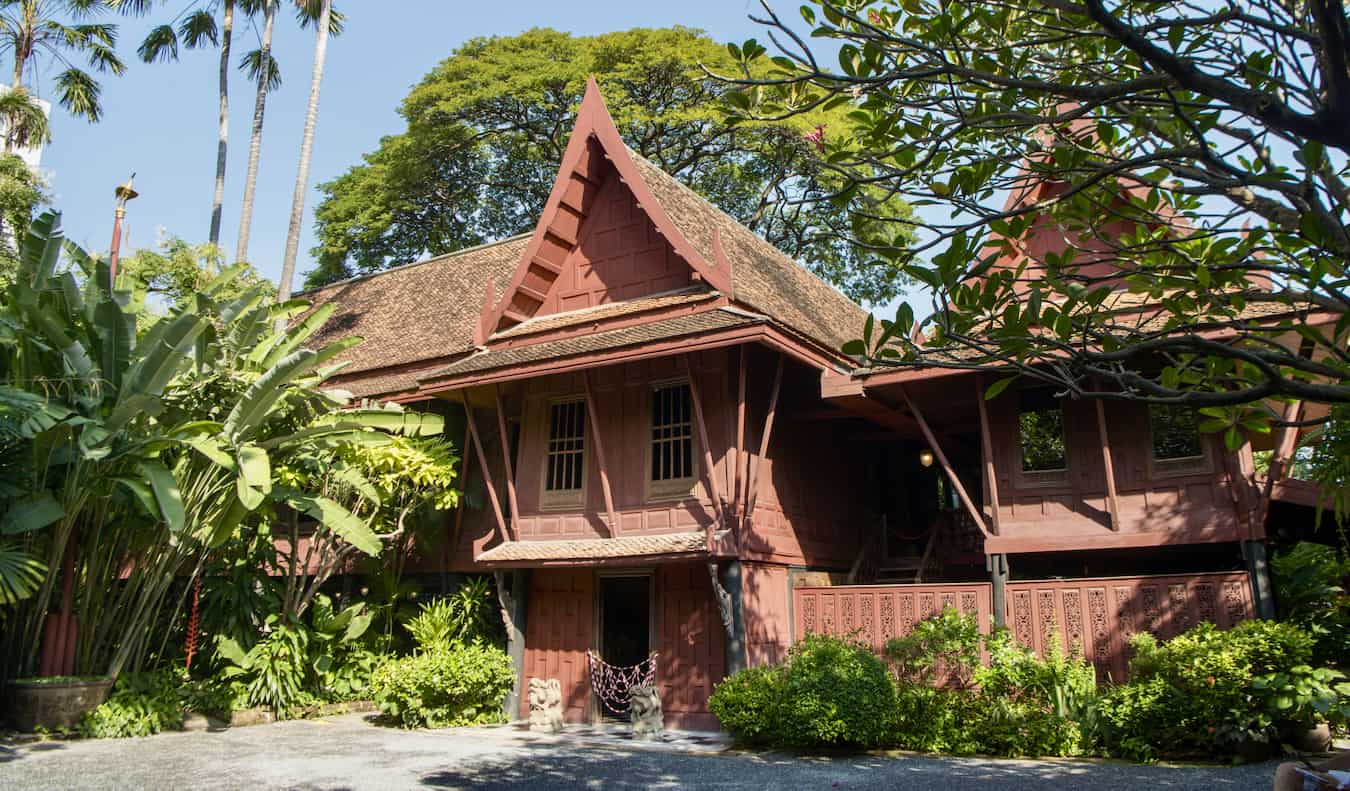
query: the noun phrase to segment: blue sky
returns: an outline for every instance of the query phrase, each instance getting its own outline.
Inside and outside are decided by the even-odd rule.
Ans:
[[[552,27],[581,34],[676,24],[703,29],[721,41],[763,36],[747,15],[758,8],[756,0],[683,0],[666,4],[635,0],[464,2],[460,0],[337,0],[348,18],[346,32],[330,42],[298,270],[308,270],[316,184],[341,174],[386,135],[403,129],[396,107],[412,85],[467,38],[488,35],[510,35],[532,27]],[[94,250],[106,250],[110,236],[114,189],[134,170],[140,197],[128,207],[131,247],[153,246],[162,232],[195,242],[207,239],[215,160],[217,55],[210,51],[183,51],[180,63],[145,65],[135,59],[135,47],[155,20],[122,20],[120,49],[130,68],[123,77],[104,80],[104,120],[93,126],[54,109],[53,142],[42,157],[68,237]],[[313,37],[288,17],[279,17],[274,49],[282,70],[284,86],[269,97],[250,256],[262,274],[275,279],[280,270],[309,82]],[[231,84],[230,160],[221,241],[230,255],[235,244],[253,101],[252,87],[239,72]],[[237,29],[235,49],[239,54],[257,46],[256,32]],[[162,8],[162,17],[178,12],[178,0]],[[39,94],[50,94],[50,81],[40,82]]]

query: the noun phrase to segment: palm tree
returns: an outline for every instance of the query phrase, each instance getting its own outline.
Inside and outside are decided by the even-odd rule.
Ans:
[[[221,225],[228,143],[228,81],[236,0],[204,0],[188,7],[180,17],[179,28],[175,31],[172,23],[160,25],[151,30],[138,49],[138,54],[145,63],[178,60],[180,37],[189,50],[199,48],[208,44],[220,48],[218,78],[218,132],[216,166],[209,236],[210,243],[218,245]],[[221,23],[218,29],[214,14],[218,7],[221,11]]]
[[[35,145],[43,145],[50,142],[51,136],[47,114],[24,87],[15,87],[0,94],[0,127],[3,127],[4,145],[4,153],[10,153]]]
[[[309,174],[315,128],[317,121],[320,93],[332,16],[332,0],[298,0],[302,11],[317,4],[318,8],[313,66],[310,91],[300,153],[300,157],[293,197],[287,238],[277,297],[278,303],[283,303],[290,299],[294,277],[294,271]]]
[[[95,72],[121,75],[126,68],[115,52],[117,25],[87,21],[100,14],[114,12],[138,14],[148,9],[151,0],[0,0],[0,54],[13,53],[13,87],[21,87],[26,73],[43,58],[55,61],[65,68],[55,77],[59,104],[74,115],[95,123],[101,118],[100,85],[92,75],[74,64],[72,58],[81,57]]]
[[[271,53],[271,43],[279,0],[249,0],[245,10],[251,14],[261,9],[264,20],[260,48],[251,52],[246,56],[242,67],[256,83],[255,105],[252,123],[249,156],[234,261],[246,262],[260,156],[265,108],[267,94],[280,86],[281,78],[276,62]]]

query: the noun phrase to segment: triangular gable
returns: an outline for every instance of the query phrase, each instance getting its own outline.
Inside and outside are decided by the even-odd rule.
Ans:
[[[588,234],[623,236],[632,260],[625,265],[638,269],[649,292],[700,281],[727,294],[731,291],[731,270],[725,260],[710,260],[689,242],[645,184],[631,154],[621,138],[593,78],[589,82],[550,195],[508,287],[498,299],[489,287],[476,340],[480,345],[495,332],[540,315],[593,305],[597,295],[583,296],[585,275],[577,274],[578,267],[590,267],[597,255],[602,257],[607,243],[602,235],[588,241]],[[638,291],[620,289],[604,298],[623,299],[641,295]]]

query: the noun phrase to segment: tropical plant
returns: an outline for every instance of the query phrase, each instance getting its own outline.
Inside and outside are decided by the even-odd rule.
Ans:
[[[584,37],[541,28],[513,36],[470,40],[432,70],[402,101],[406,131],[383,138],[378,148],[341,176],[318,187],[325,194],[315,212],[318,266],[305,280],[310,287],[532,229],[547,197],[588,78],[595,76],[623,139],[633,148],[859,301],[884,303],[899,294],[898,270],[878,257],[871,246],[842,243],[845,236],[864,234],[876,246],[909,245],[907,232],[866,222],[864,213],[903,217],[909,209],[881,193],[864,190],[837,204],[824,199],[836,187],[810,136],[819,124],[836,127],[845,120],[828,113],[763,124],[728,125],[717,107],[729,87],[709,78],[702,67],[734,68],[725,47],[695,29],[637,29]],[[885,230],[884,239],[870,237],[873,230]]]
[[[152,672],[123,674],[117,680],[107,700],[82,718],[76,725],[76,732],[87,738],[116,738],[149,736],[166,730],[182,730],[185,707],[179,693],[180,682],[178,672],[172,668]]]
[[[41,146],[51,141],[51,132],[47,113],[22,85],[16,85],[0,94],[0,119],[3,123],[5,153],[11,153],[24,148]]]
[[[315,40],[311,81],[289,222],[287,238],[279,281],[278,300],[282,302],[290,298],[293,289],[296,259],[306,194],[309,186],[309,172],[318,113],[320,94],[333,15],[332,0],[297,0],[301,9],[310,9],[317,5],[317,12],[314,16]]]
[[[135,316],[109,288],[108,265],[67,244],[66,268],[59,268],[61,241],[55,214],[35,219],[25,240],[21,268],[3,310],[0,372],[4,402],[29,405],[19,436],[17,477],[26,481],[25,496],[7,503],[5,534],[18,535],[25,552],[45,557],[48,573],[26,610],[22,632],[4,644],[24,654],[11,657],[11,667],[33,667],[48,606],[60,581],[64,600],[78,587],[73,605],[79,626],[76,669],[114,674],[163,652],[171,631],[161,627],[166,615],[180,611],[192,578],[201,572],[212,551],[237,535],[240,524],[272,518],[279,509],[303,513],[358,552],[376,555],[383,548],[369,522],[321,493],[287,484],[274,473],[313,458],[336,458],[348,444],[380,445],[392,434],[439,434],[441,418],[389,409],[342,410],[346,396],[322,389],[322,381],[338,368],[327,364],[356,339],[313,350],[304,345],[333,310],[320,309],[280,330],[274,327],[308,308],[303,301],[273,305],[261,284],[232,299],[216,301],[241,268],[229,269],[202,288],[191,305],[174,310],[135,339]],[[70,573],[60,573],[62,557],[78,543]],[[371,486],[354,475],[346,476],[357,490]]]
[[[725,74],[745,88],[728,106],[736,118],[775,119],[829,107],[847,111],[847,123],[829,129],[821,141],[829,167],[847,181],[838,198],[865,185],[934,207],[920,217],[894,219],[925,226],[921,246],[880,250],[927,288],[932,314],[902,302],[893,321],[850,346],[879,366],[914,365],[926,356],[919,343],[955,347],[939,364],[962,369],[998,369],[1030,376],[1078,399],[1128,399],[1212,409],[1234,440],[1280,421],[1261,401],[1273,396],[1322,403],[1350,403],[1350,295],[1345,267],[1350,244],[1350,149],[1345,6],[1338,2],[1155,3],[1138,0],[1067,0],[1063,2],[908,0],[814,0],[802,6],[800,20],[766,12],[777,53],[752,40],[733,48],[742,64]],[[1048,252],[1018,248],[1033,231],[1055,240]],[[1132,307],[1108,298],[1113,289],[1128,289]],[[1154,306],[1145,322],[1136,307],[1144,301]]]
[[[95,123],[101,118],[100,85],[92,75],[72,63],[73,57],[82,57],[95,72],[121,75],[126,68],[115,52],[117,25],[91,21],[102,15],[113,13],[138,14],[148,10],[150,3],[146,0],[2,0],[0,4],[0,53],[13,53],[12,88],[24,86],[25,73],[35,69],[40,60],[50,61],[65,67],[55,77],[58,103],[74,115]]]
[[[423,604],[418,615],[407,622],[405,626],[413,638],[419,651],[425,652],[454,644],[461,644],[482,637],[487,627],[492,610],[488,598],[491,594],[491,586],[486,577],[466,579],[454,593]]]
[[[142,325],[153,322],[170,310],[188,308],[194,304],[198,294],[226,269],[220,248],[210,244],[191,245],[180,238],[171,236],[163,240],[154,248],[141,248],[120,259],[117,274],[117,290],[129,292],[131,300],[129,306],[137,312]],[[224,282],[217,284],[214,299],[225,303],[261,285],[270,295],[270,284],[251,267],[241,267]]]
[[[946,607],[937,615],[923,620],[916,624],[908,635],[890,640],[885,647],[885,654],[895,667],[897,676],[902,683],[930,686],[940,685],[955,688],[969,687],[974,680],[975,670],[979,667],[982,636],[977,621],[952,607]]]
[[[1328,504],[1332,509],[1337,525],[1341,530],[1341,547],[1350,547],[1350,541],[1345,537],[1344,529],[1350,522],[1350,406],[1341,405],[1332,408],[1327,424],[1305,437],[1305,443],[1312,445],[1311,458],[1307,461],[1308,478],[1318,483],[1323,496],[1318,502],[1317,518],[1319,525]]]
[[[1320,544],[1302,542],[1273,554],[1271,561],[1272,578],[1281,619],[1303,628],[1314,640],[1313,665],[1328,665],[1343,669],[1350,668],[1350,600],[1344,588],[1345,580],[1350,577],[1350,563],[1343,555],[1344,550]]]
[[[289,716],[294,709],[311,701],[306,688],[311,637],[311,631],[302,624],[285,623],[276,615],[268,617],[265,626],[267,635],[246,652],[228,639],[217,640],[217,654],[229,663],[220,673],[220,679],[237,681],[246,691],[246,698],[251,706],[266,706],[282,717]]]

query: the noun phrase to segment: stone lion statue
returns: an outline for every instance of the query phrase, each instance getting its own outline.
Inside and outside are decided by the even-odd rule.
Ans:
[[[663,733],[664,722],[662,706],[657,687],[650,685],[634,685],[630,690],[630,716],[634,739],[655,739]]]
[[[528,687],[528,701],[530,709],[529,724],[530,730],[558,733],[564,729],[561,685],[558,679],[531,678]]]

